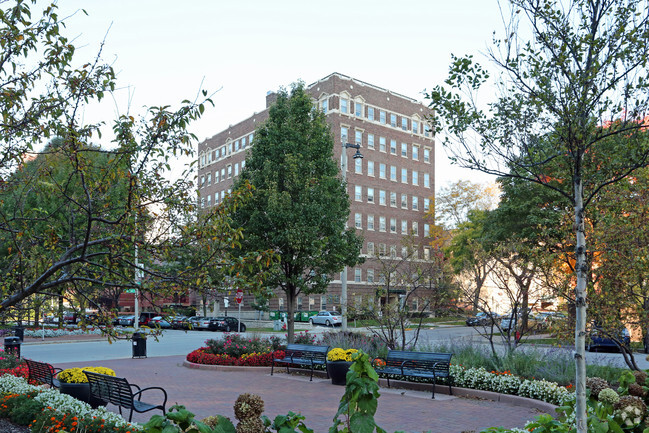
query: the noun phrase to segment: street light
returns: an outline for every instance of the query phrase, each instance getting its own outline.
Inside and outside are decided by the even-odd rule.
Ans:
[[[354,159],[361,159],[364,157],[360,152],[360,144],[345,143],[347,137],[343,135],[342,140],[341,164],[342,180],[346,185],[347,159],[346,149],[351,148],[356,149],[356,153],[353,156]],[[342,331],[347,331],[347,266],[345,265],[342,272],[341,279],[341,305],[342,323],[341,325]],[[348,219],[345,220],[345,232],[348,227]]]

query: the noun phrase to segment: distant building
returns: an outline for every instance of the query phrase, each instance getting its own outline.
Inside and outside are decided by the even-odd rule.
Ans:
[[[341,74],[334,73],[306,87],[313,97],[315,105],[325,113],[335,139],[334,156],[340,163],[343,142],[360,144],[364,159],[353,159],[354,149],[347,149],[348,163],[347,180],[351,206],[349,226],[361,231],[365,239],[362,253],[370,257],[378,253],[384,256],[400,257],[402,237],[412,232],[422,246],[419,257],[425,260],[431,251],[423,247],[432,219],[424,217],[434,202],[434,138],[427,125],[426,119],[431,113],[427,106],[413,99]],[[246,151],[254,144],[254,130],[267,119],[269,106],[276,100],[276,94],[269,92],[266,97],[266,109],[198,144],[198,181],[199,203],[203,209],[218,205],[231,190],[233,181],[245,166]],[[368,259],[363,265],[348,269],[348,301],[350,305],[360,303],[363,297],[372,297],[376,294],[373,286],[378,280],[376,264]],[[327,294],[298,297],[296,310],[312,310],[339,309],[341,281],[339,277],[332,281]],[[271,302],[271,309],[285,309],[285,300],[281,296]],[[399,293],[392,293],[391,297],[396,299]],[[229,299],[233,305],[233,293]]]

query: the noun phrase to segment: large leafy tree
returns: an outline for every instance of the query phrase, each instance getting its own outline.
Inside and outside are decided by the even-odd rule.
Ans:
[[[1,314],[30,298],[43,297],[71,290],[82,297],[93,291],[137,287],[136,280],[141,280],[141,291],[161,295],[195,285],[201,277],[201,268],[213,262],[199,260],[180,269],[174,266],[179,250],[209,236],[213,250],[206,257],[221,256],[235,276],[238,268],[253,274],[250,260],[221,253],[241,239],[240,230],[233,228],[225,216],[238,200],[199,224],[188,227],[196,212],[194,187],[190,179],[191,166],[180,175],[171,175],[172,163],[193,154],[196,137],[187,130],[189,123],[201,116],[209,99],[204,91],[197,101],[184,101],[177,107],[150,107],[140,116],[123,115],[112,123],[113,142],[108,150],[93,144],[107,126],[107,121],[89,125],[83,121],[83,110],[105,101],[104,97],[115,89],[115,78],[112,68],[101,61],[101,57],[80,62],[75,56],[74,46],[62,35],[63,27],[56,13],[56,4],[48,5],[40,15],[31,10],[30,1],[3,2],[0,11],[0,123],[0,192],[2,196],[0,223],[2,289]],[[42,147],[53,137],[60,137],[56,147]]]
[[[235,223],[244,228],[247,235],[241,245],[246,250],[274,250],[279,256],[279,263],[267,281],[269,287],[283,289],[287,300],[289,342],[293,341],[294,331],[293,314],[298,294],[325,293],[333,274],[341,271],[344,265],[353,266],[360,261],[359,253],[362,242],[353,229],[344,230],[349,214],[349,198],[340,177],[338,167],[333,158],[334,141],[323,113],[313,109],[312,101],[301,83],[293,85],[291,91],[280,90],[276,103],[269,109],[269,118],[255,133],[255,144],[247,158],[245,167],[237,181],[235,189],[247,181],[254,187],[252,199],[240,207],[233,216]]]
[[[585,226],[587,208],[603,188],[622,179],[649,162],[649,147],[641,131],[649,104],[649,83],[646,79],[649,43],[649,19],[646,2],[639,0],[573,0],[566,2],[543,0],[511,0],[511,18],[502,38],[496,38],[489,54],[497,69],[497,99],[488,106],[477,106],[477,92],[489,78],[488,72],[473,61],[471,56],[455,59],[445,86],[437,86],[429,95],[436,110],[435,130],[449,134],[445,140],[458,164],[493,174],[524,179],[556,190],[573,209],[576,283],[574,290],[576,313],[575,337],[576,389],[576,424],[578,432],[586,432],[585,346],[586,298],[588,274]],[[606,159],[595,160],[598,155],[607,155]]]

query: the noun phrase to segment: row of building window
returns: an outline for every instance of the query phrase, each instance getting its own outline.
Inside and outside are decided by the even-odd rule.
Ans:
[[[214,201],[212,204],[212,198],[211,194],[200,198],[200,207],[202,208],[207,207],[211,207],[213,203],[213,205],[217,205],[223,201],[227,195],[231,193],[231,188],[226,190],[222,190],[219,192],[214,193]]]
[[[420,186],[420,174],[418,170],[411,170],[409,174],[407,167],[399,169],[394,165],[389,165],[389,179],[394,182],[398,182],[400,180],[401,183],[405,184],[409,183],[416,186]],[[368,177],[376,177],[378,168],[378,177],[381,179],[388,179],[388,166],[384,163],[380,163],[376,164],[374,161],[368,160],[365,165]],[[363,168],[363,159],[359,158],[354,159],[354,173],[360,175],[364,174]],[[421,177],[422,183],[425,188],[430,188],[430,173],[423,173]]]
[[[374,134],[364,134],[364,131],[360,129],[355,129],[354,134],[354,143],[372,150],[377,150],[384,153],[388,153],[388,150],[391,155],[399,155],[405,158],[411,157],[414,161],[419,161],[420,157],[424,163],[431,163],[431,147],[425,146],[422,151],[420,145],[416,144],[409,145],[409,143],[401,142],[399,147],[396,139],[390,139],[388,148],[388,140],[384,136],[379,136],[377,141]],[[341,126],[341,137],[343,142],[347,144],[349,137],[349,126]]]
[[[375,249],[375,242],[367,242],[366,251],[367,256],[374,257],[377,255],[381,257],[389,257],[393,259],[397,259],[397,245],[388,245],[384,243],[379,243],[376,247],[379,249]],[[407,247],[401,247],[401,258],[411,258],[415,260],[419,259],[419,250],[409,251]],[[423,260],[430,260],[430,248],[424,246],[423,251],[424,255]],[[388,252],[388,247],[389,249],[389,255]]]
[[[235,163],[234,165],[230,164],[224,167],[219,170],[215,170],[214,175],[214,184],[230,179],[239,175],[241,169],[242,171],[245,167],[245,159],[239,163]],[[201,175],[199,183],[199,188],[212,185],[212,172],[209,172],[205,175]]]
[[[373,204],[376,203],[383,206],[387,206],[387,201],[389,196],[389,203],[390,207],[398,207],[398,196],[396,192],[392,191],[388,191],[380,189],[376,190],[372,187],[365,187],[365,196],[363,196],[363,186],[355,185],[354,188],[354,200],[361,203],[365,199],[367,203]],[[408,209],[409,205],[408,194],[401,193],[400,198],[400,207],[403,209]],[[419,197],[413,195],[411,198],[411,209],[415,211],[419,211]],[[425,212],[430,210],[430,198],[423,198],[423,209]]]
[[[239,139],[231,141],[220,147],[215,149],[205,151],[200,157],[199,169],[214,162],[220,161],[230,154],[244,150],[248,146],[246,145],[252,146],[254,137],[254,133],[250,133],[250,134]]]
[[[340,95],[340,105],[339,109],[340,113],[354,116],[377,122],[383,125],[387,125],[417,134],[422,135],[422,129],[424,136],[430,137],[430,128],[417,118],[412,118],[394,113],[389,112],[380,108],[367,105],[360,101],[354,101],[344,95]],[[320,109],[326,114],[329,109],[328,97],[320,101]]]
[[[372,214],[368,214],[366,218],[366,230],[371,231],[387,232],[387,225],[388,219],[384,216],[378,216],[375,222],[375,216]],[[419,222],[414,221],[409,225],[409,220],[401,220],[400,231],[401,235],[407,235],[411,234],[414,236],[419,236]],[[355,213],[354,218],[355,224],[355,228],[361,230],[363,229],[363,213]],[[394,234],[398,233],[397,218],[389,218],[389,232]],[[430,227],[429,223],[424,223],[424,237],[429,236]]]
[[[297,297],[295,308],[297,311],[302,310],[309,310],[309,311],[334,309],[340,305],[340,295],[332,294],[326,294],[322,295],[312,295],[305,299],[301,297]],[[353,298],[350,298],[355,308],[362,308],[367,307],[372,309],[377,300],[374,295],[353,295]],[[412,311],[418,311],[419,303],[417,297],[411,297],[410,307]],[[367,269],[367,283],[374,283],[374,270]],[[278,306],[280,311],[284,310],[285,306],[285,299],[279,296],[278,301]],[[358,281],[355,273],[355,282],[361,282],[362,275],[358,275]],[[424,304],[428,310],[429,304],[424,302]]]

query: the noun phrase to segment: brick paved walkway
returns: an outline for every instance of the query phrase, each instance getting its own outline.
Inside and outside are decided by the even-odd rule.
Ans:
[[[99,365],[114,369],[117,375],[141,386],[161,386],[167,390],[169,397],[168,407],[176,403],[183,404],[199,418],[219,414],[229,417],[236,424],[232,407],[239,394],[248,392],[260,395],[265,403],[265,414],[271,418],[291,411],[300,413],[306,417],[306,425],[318,433],[328,432],[345,387],[332,385],[327,379],[315,378],[310,383],[308,377],[288,375],[281,373],[270,376],[267,369],[251,369],[244,372],[190,369],[182,366],[184,356],[170,356],[141,359],[124,359],[104,361],[100,363],[68,363],[54,365],[61,368],[92,366]],[[540,412],[536,410],[512,405],[506,403],[453,397],[440,394],[432,401],[429,392],[406,391],[382,388],[376,418],[378,424],[388,432],[403,431],[410,432],[459,433],[464,431],[479,430],[493,426],[520,427]],[[135,421],[144,422],[156,411],[134,416]],[[109,410],[117,409],[109,405]]]

